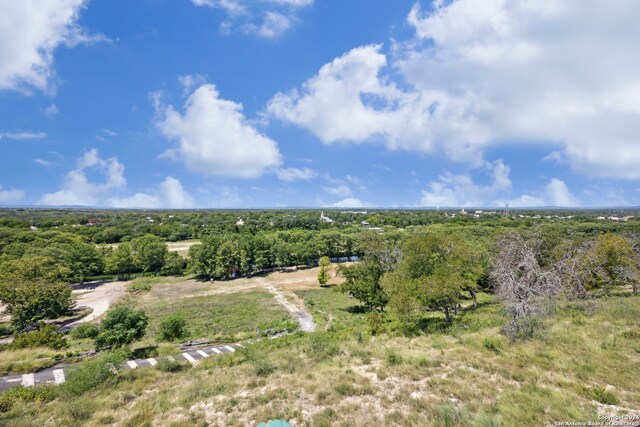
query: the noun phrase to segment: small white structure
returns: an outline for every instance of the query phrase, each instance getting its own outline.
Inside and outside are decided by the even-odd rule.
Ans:
[[[245,223],[243,219],[242,218],[238,218],[237,222],[236,220],[236,225],[239,226],[243,226]]]
[[[326,223],[332,223],[335,221],[330,218],[324,215],[324,213],[322,210],[320,218],[321,220],[322,221]]]

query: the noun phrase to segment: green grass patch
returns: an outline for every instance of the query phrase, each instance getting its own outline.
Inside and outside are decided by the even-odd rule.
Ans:
[[[306,306],[311,313],[319,329],[329,328],[335,330],[368,330],[368,325],[365,316],[365,312],[359,301],[346,294],[340,292],[334,287],[297,291],[295,293],[304,300]]]
[[[282,330],[292,330],[297,328],[297,323],[284,308],[275,301],[272,294],[266,291],[257,290],[244,292],[206,296],[187,297],[176,300],[157,300],[150,298],[130,298],[125,304],[139,310],[143,310],[149,318],[149,325],[147,331],[147,337],[156,337],[162,332],[162,324],[170,317],[175,316],[185,319],[185,329],[191,339],[199,339],[204,338],[229,342],[255,336],[259,332],[267,329]]]
[[[15,374],[30,373],[38,371],[54,365],[56,362],[55,357],[60,355],[59,351],[45,348],[30,348],[28,349],[8,349],[0,351],[0,375]]]

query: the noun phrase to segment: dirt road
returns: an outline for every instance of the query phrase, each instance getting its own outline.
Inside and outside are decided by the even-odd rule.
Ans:
[[[93,310],[90,314],[64,327],[70,329],[79,324],[91,322],[106,313],[110,306],[114,304],[119,299],[125,295],[126,289],[129,282],[110,282],[97,285],[91,285],[84,288],[74,290],[73,295],[79,295],[75,308],[89,308]]]

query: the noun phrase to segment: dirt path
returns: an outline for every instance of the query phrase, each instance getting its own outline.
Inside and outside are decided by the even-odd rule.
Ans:
[[[313,322],[311,314],[304,309],[304,304],[297,305],[287,299],[287,296],[277,288],[270,284],[266,284],[265,289],[266,289],[273,294],[277,302],[287,309],[297,320],[300,326],[300,330],[306,332],[313,332],[317,325]]]
[[[76,321],[65,326],[65,328],[71,329],[79,324],[91,322],[106,313],[110,306],[114,304],[119,299],[125,295],[126,291],[126,287],[129,282],[109,282],[94,287],[74,290],[72,294],[80,295],[76,303],[76,308],[89,308],[93,311],[88,315]]]

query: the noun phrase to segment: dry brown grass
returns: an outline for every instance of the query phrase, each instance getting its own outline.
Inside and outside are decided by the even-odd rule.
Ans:
[[[600,299],[595,315],[574,304],[561,304],[550,326],[534,339],[510,345],[500,334],[499,325],[505,321],[500,305],[487,304],[459,315],[451,329],[433,331],[409,337],[389,335],[370,337],[362,313],[348,309],[357,303],[331,289],[314,288],[299,292],[315,316],[322,312],[334,319],[329,331],[264,341],[223,357],[211,358],[183,372],[165,373],[151,367],[123,372],[118,387],[101,389],[69,402],[57,400],[37,409],[33,404],[21,403],[0,419],[13,425],[98,425],[112,424],[126,426],[250,425],[276,418],[289,420],[296,425],[322,426],[326,425],[505,426],[532,426],[549,425],[556,421],[597,421],[597,415],[640,414],[640,326],[640,297]],[[618,401],[614,406],[598,402],[607,392]]]

